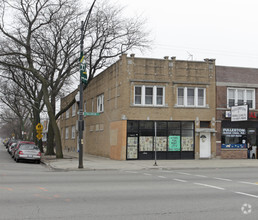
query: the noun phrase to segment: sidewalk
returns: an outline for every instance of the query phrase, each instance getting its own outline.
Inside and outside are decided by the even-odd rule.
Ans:
[[[57,170],[69,171],[88,170],[134,170],[157,169],[171,170],[174,169],[190,169],[213,168],[236,168],[257,167],[258,170],[258,159],[217,159],[185,160],[157,160],[157,166],[154,166],[154,160],[135,160],[119,161],[97,156],[86,154],[83,155],[83,168],[78,169],[79,162],[78,155],[68,155],[64,154],[64,159],[56,159],[55,156],[42,156],[42,162],[52,169]]]

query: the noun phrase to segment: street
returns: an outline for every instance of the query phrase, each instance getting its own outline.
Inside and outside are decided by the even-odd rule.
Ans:
[[[257,168],[194,169],[160,170],[156,169],[142,170],[128,170],[74,171],[67,172],[59,171],[53,171],[43,164],[37,164],[24,162],[16,163],[9,155],[1,143],[0,148],[0,219],[8,220],[21,219],[117,219],[232,219],[257,219],[258,213],[258,175]]]

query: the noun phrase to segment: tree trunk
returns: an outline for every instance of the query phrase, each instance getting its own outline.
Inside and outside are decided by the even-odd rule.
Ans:
[[[54,148],[54,131],[52,126],[52,122],[50,119],[48,128],[47,141],[47,149],[45,154],[48,155],[55,155]]]
[[[54,111],[51,104],[49,100],[49,96],[47,87],[47,83],[42,81],[42,90],[43,88],[44,101],[47,108],[48,112],[49,119],[53,129],[55,138],[56,154],[56,158],[63,158],[62,148],[60,132],[58,126],[56,122],[55,117]]]

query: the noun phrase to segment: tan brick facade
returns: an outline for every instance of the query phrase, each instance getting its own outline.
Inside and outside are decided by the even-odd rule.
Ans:
[[[87,112],[97,112],[98,97],[104,94],[104,111],[100,112],[100,116],[86,116],[85,120],[84,141],[83,139],[84,152],[120,160],[126,160],[127,128],[127,120],[174,121],[192,121],[194,124],[194,150],[195,158],[198,159],[200,154],[200,133],[205,132],[210,134],[211,157],[215,157],[216,153],[216,127],[215,123],[216,113],[216,103],[215,60],[206,59],[203,61],[181,61],[174,58],[155,59],[137,58],[132,55],[128,57],[127,55],[122,55],[119,60],[97,76],[92,80],[84,93],[84,100]],[[163,92],[161,97],[165,101],[160,105],[139,105],[135,104],[135,87],[141,86],[153,88],[160,87]],[[178,105],[178,88],[185,88],[202,89],[205,94],[204,106],[184,106]],[[70,117],[65,119],[65,114],[62,115],[60,124],[61,128],[62,136],[63,149],[67,151],[77,149],[77,133],[75,139],[70,138],[65,139],[65,132],[66,128],[71,130],[71,126],[75,125],[78,116],[72,117],[70,111]],[[73,93],[61,100],[61,105],[64,106],[75,94]],[[208,126],[201,128],[202,122],[207,122]],[[154,95],[158,96],[153,89]],[[144,98],[142,94],[141,98]]]

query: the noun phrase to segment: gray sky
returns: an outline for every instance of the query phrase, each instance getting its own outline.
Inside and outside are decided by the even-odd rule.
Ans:
[[[122,6],[126,6],[125,13],[128,16],[141,15],[147,19],[147,28],[151,30],[154,41],[153,50],[144,54],[136,53],[138,57],[162,58],[165,56],[175,56],[181,60],[202,60],[205,58],[215,58],[217,65],[249,67],[258,68],[258,0],[216,0],[214,1],[208,0],[138,0],[110,0],[110,2],[118,3]]]

